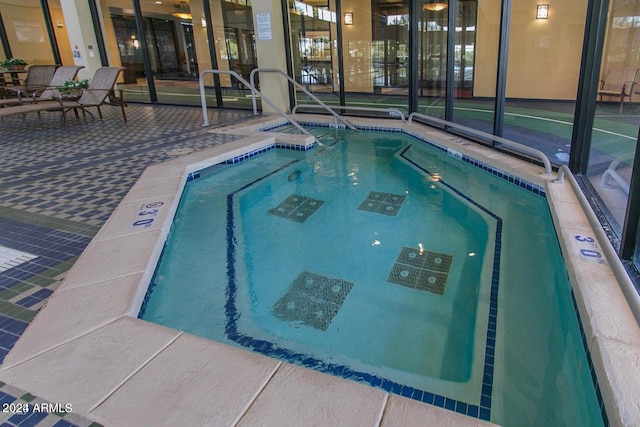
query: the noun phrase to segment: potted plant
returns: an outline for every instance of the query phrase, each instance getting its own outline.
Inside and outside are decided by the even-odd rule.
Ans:
[[[0,67],[5,68],[11,71],[22,71],[28,63],[25,60],[17,58],[7,58],[0,63]]]
[[[89,84],[89,79],[73,80],[69,79],[64,82],[61,86],[58,86],[58,89],[61,94],[74,95],[80,95],[84,90],[88,88]]]

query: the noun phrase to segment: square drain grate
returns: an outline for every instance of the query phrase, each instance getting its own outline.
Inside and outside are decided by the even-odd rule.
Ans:
[[[407,247],[403,247],[388,277],[389,282],[416,289],[426,290],[439,295],[443,295],[445,291],[448,278],[452,263],[453,257],[450,255]]]
[[[268,212],[274,215],[302,223],[304,222],[321,207],[324,201],[294,194],[289,197],[275,208],[269,210]]]
[[[372,191],[368,195],[366,199],[359,205],[358,209],[390,216],[396,216],[404,201],[407,196],[389,193]]]
[[[273,305],[273,313],[280,319],[286,321],[297,321],[325,332],[332,320],[338,312],[348,294],[354,285],[352,282],[324,276],[314,273],[303,271],[290,285],[288,291]]]

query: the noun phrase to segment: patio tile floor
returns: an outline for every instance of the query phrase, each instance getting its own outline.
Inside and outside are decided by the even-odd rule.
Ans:
[[[235,140],[242,136],[206,133],[211,127],[229,125],[254,116],[248,110],[209,110],[210,127],[202,128],[202,110],[198,108],[130,104],[127,110],[128,122],[124,124],[117,109],[104,108],[102,121],[84,117],[70,121],[68,129],[64,130],[57,113],[44,113],[41,122],[34,116],[5,118],[0,124],[0,253],[11,254],[14,258],[6,261],[8,267],[0,269],[0,362],[2,361],[79,256],[147,166],[169,160],[182,153],[200,150]],[[65,402],[45,402],[23,390],[0,382],[0,402],[13,411],[0,411],[0,426],[100,426],[57,405]],[[29,411],[19,413],[25,406]]]

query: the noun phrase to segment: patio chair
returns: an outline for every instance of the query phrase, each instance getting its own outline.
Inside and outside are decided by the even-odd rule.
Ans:
[[[47,86],[37,97],[17,98],[12,98],[0,99],[0,107],[4,107],[29,102],[39,102],[47,100],[53,100],[58,97],[60,97],[60,92],[58,91],[58,87],[64,84],[68,80],[72,80],[76,78],[78,71],[85,66],[59,66],[56,70]]]
[[[27,70],[27,74],[24,81],[18,81],[18,84],[11,86],[6,86],[5,89],[9,95],[17,96],[19,99],[24,96],[36,97],[40,91],[44,90],[49,84],[58,66],[56,65],[32,65]]]
[[[46,101],[26,104],[22,104],[11,107],[0,109],[0,119],[11,115],[35,112],[40,116],[41,111],[58,111],[62,112],[62,117],[65,129],[67,126],[67,120],[66,113],[72,110],[77,113],[80,109],[83,113],[87,113],[93,117],[93,115],[87,108],[96,107],[101,121],[103,118],[100,107],[104,105],[114,105],[120,107],[124,121],[127,121],[125,110],[126,105],[123,100],[121,91],[119,97],[115,92],[115,85],[118,77],[125,67],[100,67],[95,73],[88,87],[77,100],[62,95],[55,101]]]
[[[614,97],[618,99],[620,103],[619,112],[622,113],[625,98],[626,96],[630,102],[633,91],[633,88],[636,83],[635,80],[638,72],[638,68],[627,67],[623,68],[611,68],[607,73],[604,81],[601,81],[602,86],[598,93],[601,102],[604,96]]]

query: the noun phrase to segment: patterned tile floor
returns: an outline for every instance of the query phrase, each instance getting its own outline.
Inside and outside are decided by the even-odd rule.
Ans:
[[[131,104],[127,110],[128,122],[124,124],[118,109],[103,108],[104,120],[93,120],[88,117],[71,121],[67,130],[63,129],[58,114],[44,113],[40,124],[36,115],[6,118],[0,122],[0,267],[0,330],[0,363],[92,238],[147,166],[169,160],[178,155],[233,141],[241,136],[212,134],[204,132],[214,127],[239,122],[252,116],[251,111],[225,110],[209,110],[210,127],[202,128],[202,110],[198,108]],[[61,408],[40,405],[45,402],[25,391],[0,383],[0,426],[95,426],[99,425]],[[22,414],[10,410],[26,406],[30,410]]]

